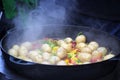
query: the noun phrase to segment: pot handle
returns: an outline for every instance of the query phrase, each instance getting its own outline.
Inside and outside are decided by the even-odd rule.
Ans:
[[[26,61],[16,58],[12,56],[9,57],[10,62],[15,63],[13,64],[25,65],[35,65],[36,63]]]

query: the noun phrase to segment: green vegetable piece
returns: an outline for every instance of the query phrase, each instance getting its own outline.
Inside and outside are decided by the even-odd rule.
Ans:
[[[67,57],[69,58],[72,58],[72,55],[70,54],[69,53]]]
[[[51,48],[52,48],[58,45],[56,43],[54,40],[49,39],[43,42],[44,43],[48,44]]]
[[[78,63],[82,62],[78,59],[77,62]]]
[[[79,32],[77,36],[79,36],[83,34],[82,32]]]

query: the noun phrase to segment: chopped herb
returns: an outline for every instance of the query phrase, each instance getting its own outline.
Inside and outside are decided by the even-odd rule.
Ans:
[[[49,39],[42,42],[47,44],[52,48],[58,45],[56,43],[54,40]]]
[[[83,34],[82,32],[79,32],[77,36],[79,36]]]
[[[72,58],[71,54],[68,54],[68,58]]]
[[[77,63],[80,63],[80,60],[78,58]]]

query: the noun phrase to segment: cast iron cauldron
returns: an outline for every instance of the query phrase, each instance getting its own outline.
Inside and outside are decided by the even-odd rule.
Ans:
[[[107,75],[114,70],[117,64],[118,60],[117,60],[120,55],[120,43],[118,39],[117,38],[102,31],[81,26],[70,26],[72,25],[66,26],[60,26],[56,25],[58,26],[44,26],[40,32],[39,31],[38,29],[34,29],[40,33],[42,33],[43,34],[39,36],[39,39],[44,37],[59,38],[64,38],[69,36],[70,37],[75,38],[78,33],[81,32],[87,37],[87,41],[95,41],[99,43],[101,45],[99,46],[104,46],[108,48],[112,51],[112,53],[116,55],[116,56],[108,60],[96,63],[80,65],[62,66],[52,65],[48,65],[40,64],[32,62],[25,61],[20,59],[18,59],[8,54],[8,50],[12,45],[21,43],[25,41],[26,41],[37,40],[33,38],[32,38],[36,33],[35,33],[31,31],[31,34],[28,34],[29,37],[25,38],[21,35],[24,34],[25,29],[17,30],[18,29],[13,29],[8,32],[1,41],[1,49],[3,53],[3,56],[7,65],[14,71],[20,74],[21,75],[28,77],[29,79],[38,80],[95,80],[106,75]]]

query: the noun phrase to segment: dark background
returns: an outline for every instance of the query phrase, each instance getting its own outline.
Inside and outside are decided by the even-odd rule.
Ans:
[[[65,7],[67,12],[67,21],[68,23],[66,24],[78,25],[87,26],[102,30],[103,31],[105,31],[120,38],[120,1],[118,0],[56,0],[56,4],[60,5]],[[0,38],[2,38],[4,34],[5,34],[7,30],[12,29],[10,28],[14,27],[14,24],[13,24],[11,19],[7,19],[5,16],[5,14],[3,14],[2,18],[0,22]],[[4,13],[4,11],[2,4],[2,0],[0,0],[0,11],[1,9]]]

